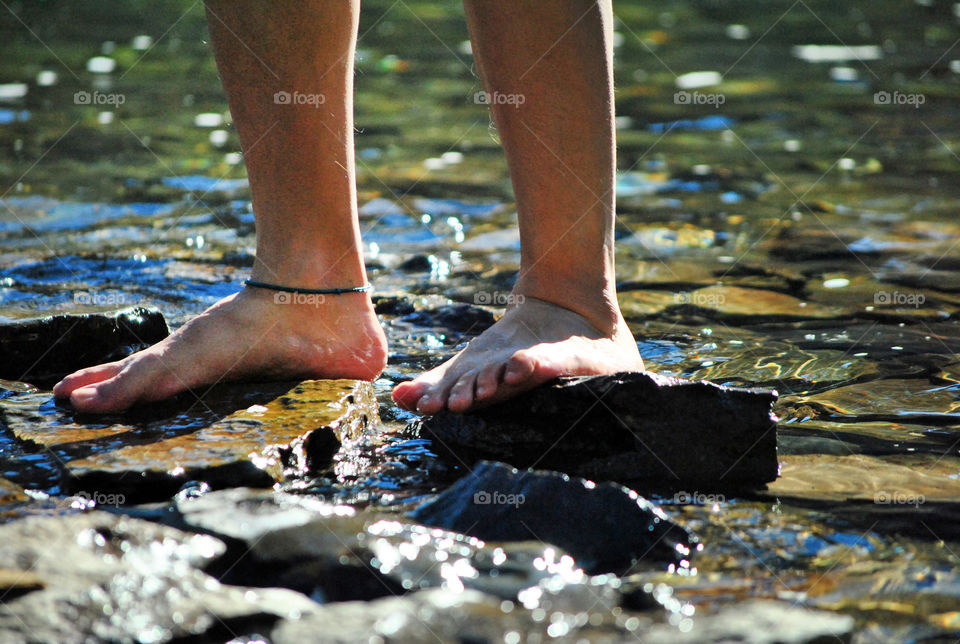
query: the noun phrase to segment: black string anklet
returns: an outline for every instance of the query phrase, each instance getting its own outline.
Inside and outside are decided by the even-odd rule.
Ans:
[[[277,285],[247,279],[244,283],[246,286],[277,291],[297,294],[336,295],[347,293],[360,292],[365,292],[372,289],[372,285],[368,283],[364,286],[349,288],[319,289],[310,289]]]

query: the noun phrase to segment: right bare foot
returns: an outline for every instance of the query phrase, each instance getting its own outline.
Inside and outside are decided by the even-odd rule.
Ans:
[[[344,378],[374,380],[385,367],[387,354],[386,340],[367,293],[357,293],[323,296],[322,304],[277,303],[273,292],[254,288],[247,289],[221,300],[164,340],[122,360],[81,370],[66,377],[53,388],[55,397],[68,397],[75,408],[83,412],[100,413],[123,410],[137,403],[161,400],[191,388],[253,376],[273,380],[307,378]]]

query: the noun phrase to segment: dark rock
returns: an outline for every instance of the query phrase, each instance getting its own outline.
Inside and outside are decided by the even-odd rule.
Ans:
[[[79,369],[120,359],[162,340],[169,332],[162,314],[156,309],[138,308],[107,314],[58,315],[0,325],[0,378],[43,384],[52,384],[64,376]]]
[[[433,438],[437,450],[467,463],[482,459],[500,460],[518,467],[540,466],[595,480],[642,481],[666,487],[693,484],[714,487],[757,486],[776,479],[778,473],[775,422],[770,410],[778,395],[773,391],[739,388],[670,378],[646,372],[558,379],[508,401],[466,414],[442,413],[416,421],[415,426],[425,438]]]
[[[411,516],[420,523],[476,536],[487,541],[513,541],[534,540],[553,544],[569,552],[584,569],[594,573],[625,570],[641,558],[670,563],[680,568],[688,568],[692,537],[681,527],[670,522],[661,509],[627,488],[611,483],[596,484],[555,472],[537,471],[518,471],[501,463],[481,462],[473,471],[435,498],[416,509]]]
[[[405,272],[422,272],[429,271],[433,268],[430,259],[425,255],[419,254],[408,258],[398,265],[399,269]]]
[[[372,299],[374,305],[375,311],[378,315],[406,315],[414,312],[415,308],[411,302],[406,298],[401,296],[373,296]]]
[[[400,320],[404,322],[421,326],[440,327],[465,334],[478,334],[490,327],[495,321],[494,315],[488,310],[477,306],[466,304],[455,304],[429,309],[425,309],[403,316]]]
[[[222,554],[225,546],[213,537],[188,533],[146,521],[99,512],[56,517],[29,518],[0,525],[0,583],[14,591],[0,602],[0,642],[155,642],[182,641],[196,637],[203,641],[225,641],[235,633],[270,628],[281,618],[297,619],[320,607],[304,596],[287,589],[225,586],[200,569]],[[7,578],[19,574],[14,586]]]

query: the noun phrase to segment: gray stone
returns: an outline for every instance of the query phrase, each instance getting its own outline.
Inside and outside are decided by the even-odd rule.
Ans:
[[[298,618],[315,610],[318,606],[306,597],[287,589],[226,586],[199,569],[224,553],[224,544],[211,536],[191,534],[137,519],[96,512],[56,517],[28,518],[0,526],[0,566],[6,578],[22,574],[15,593],[5,596],[0,606],[0,642],[165,642],[199,635],[217,636],[246,629],[268,629],[280,618]]]
[[[782,601],[760,600],[749,600],[725,607],[712,614],[698,614],[680,621],[676,626],[656,624],[643,634],[643,641],[652,644],[700,644],[726,642],[736,642],[744,644],[824,644],[832,642],[850,642],[854,627],[854,620],[851,616],[812,609]]]
[[[503,403],[464,414],[445,412],[416,421],[413,429],[434,440],[436,450],[466,464],[482,459],[504,461],[519,468],[535,466],[596,480],[647,481],[661,485],[760,486],[778,477],[775,422],[771,409],[778,395],[773,391],[722,386],[705,381],[695,382],[645,372],[576,378],[561,378]]]
[[[544,584],[545,593],[559,601],[578,603],[580,610],[589,610],[599,597],[612,606],[619,602],[618,585],[610,579],[589,577],[580,569],[574,559],[559,549],[537,541],[514,543],[487,543],[478,538],[406,522],[398,515],[358,512],[349,507],[327,504],[308,497],[238,488],[210,493],[200,497],[176,499],[176,525],[214,535],[223,540],[229,549],[222,563],[230,569],[230,582],[252,584],[268,580],[306,593],[321,601],[341,601],[375,598],[429,588],[444,588],[451,591],[473,589],[516,602],[521,591]]]

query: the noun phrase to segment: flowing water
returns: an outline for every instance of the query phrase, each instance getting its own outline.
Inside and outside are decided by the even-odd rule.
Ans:
[[[708,490],[683,490],[656,498],[706,542],[695,577],[661,576],[684,599],[699,604],[736,602],[750,597],[783,597],[856,616],[860,641],[954,638],[960,633],[960,333],[959,114],[960,54],[954,49],[960,30],[954,4],[939,2],[616,2],[618,143],[617,267],[622,305],[649,368],[660,373],[777,389],[782,476],[767,492],[735,497]],[[8,321],[57,312],[99,311],[134,305],[158,307],[174,327],[237,289],[252,263],[254,226],[241,155],[209,50],[201,5],[182,3],[12,3],[0,20],[0,318]],[[486,107],[475,100],[479,85],[458,3],[365,1],[357,63],[357,157],[364,250],[377,295],[406,297],[419,309],[452,301],[504,305],[520,258],[506,164]],[[391,343],[390,365],[377,384],[384,426],[332,471],[289,487],[360,504],[407,504],[426,492],[438,466],[428,444],[403,433],[412,416],[390,404],[391,386],[452,354],[469,335],[399,315],[382,315]],[[58,494],[56,457],[28,450],[0,432],[1,475],[26,487]],[[2,396],[14,398],[23,387],[8,382]]]

